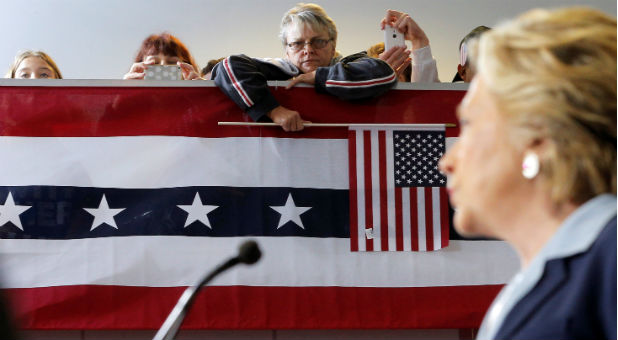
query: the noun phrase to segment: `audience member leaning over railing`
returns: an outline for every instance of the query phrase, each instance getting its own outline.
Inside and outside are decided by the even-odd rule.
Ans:
[[[13,63],[10,67],[5,76],[6,78],[29,79],[63,79],[60,71],[56,64],[50,56],[41,51],[33,51],[27,50],[17,55]]]
[[[312,84],[318,92],[327,93],[347,100],[369,98],[383,94],[396,83],[397,77],[392,68],[384,61],[369,57],[363,52],[340,59],[336,57],[337,29],[334,22],[319,5],[311,4],[299,4],[284,15],[281,24],[280,36],[285,50],[285,58],[265,59],[251,58],[245,55],[232,55],[215,66],[212,73],[212,77],[225,94],[244,110],[255,121],[267,118],[280,125],[286,131],[295,131],[302,130],[305,122],[297,111],[281,106],[274,97],[267,86],[267,80],[291,80],[288,88],[298,83]]]

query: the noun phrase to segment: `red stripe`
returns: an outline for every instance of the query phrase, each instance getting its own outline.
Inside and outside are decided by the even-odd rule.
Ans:
[[[349,130],[348,140],[349,152],[349,187],[350,221],[350,233],[351,251],[358,251],[358,232],[359,228],[358,223],[358,212],[357,189],[356,166],[356,130]]]
[[[363,131],[364,162],[365,170],[364,168],[365,193],[365,226],[361,226],[364,230],[369,227],[373,228],[373,219],[372,196],[372,188],[373,190],[372,182],[371,159],[371,136],[370,131]],[[373,251],[373,239],[366,238],[366,251]]]
[[[413,188],[409,188],[410,196],[410,215],[411,237],[411,247],[412,251],[419,251],[419,242],[418,221],[418,217],[417,188],[411,187]]]
[[[231,58],[227,57],[229,58],[224,59],[224,64],[226,72],[228,76],[232,82],[233,86],[237,91],[240,95],[246,105],[246,106],[250,107],[253,106],[253,102],[251,100],[242,88],[241,86],[234,75],[229,64],[229,59]]]
[[[425,225],[426,233],[425,231],[426,239],[426,246],[427,251],[434,251],[433,224],[433,208],[432,191],[432,187],[424,187],[425,197]]]
[[[403,232],[402,199],[402,191],[401,187],[395,187],[395,215],[396,237],[396,251],[403,251]]]
[[[387,193],[386,155],[386,132],[382,130],[378,132],[379,160],[380,201],[380,217],[381,247],[381,251],[389,251],[389,238],[388,231],[389,227],[388,220]]]
[[[296,133],[287,133],[278,127],[250,127],[218,126],[219,121],[252,121],[249,117],[216,87],[41,87],[1,86],[0,91],[0,102],[2,106],[0,117],[0,136],[67,137],[144,136],[149,135],[203,137],[234,137],[334,138],[347,139],[347,128],[308,128]],[[351,104],[333,97],[317,93],[311,88],[294,88],[290,89],[269,87],[280,105],[297,110],[301,108],[303,118],[310,121],[324,123],[401,123],[458,123],[453,112],[466,91],[402,90],[390,91],[377,99]],[[458,136],[458,128],[446,128],[447,136]],[[388,110],[377,103],[388,103]],[[405,116],[414,111],[413,117]],[[68,85],[72,80],[64,80]]]
[[[449,214],[448,199],[446,187],[440,187],[440,209],[441,231],[441,241],[442,248],[449,246],[449,231],[450,227],[449,218]]]
[[[325,85],[327,86],[348,87],[354,87],[370,85],[375,85],[392,82],[396,78],[396,74],[393,74],[393,75],[387,78],[380,80],[365,81],[353,82],[349,82],[330,80],[326,81]]]
[[[502,286],[496,285],[481,286],[428,287],[406,288],[316,287],[253,287],[245,286],[209,287],[199,294],[191,311],[185,320],[183,328],[191,329],[354,329],[383,328],[387,329],[426,328],[467,328],[478,327],[487,308]],[[158,329],[185,288],[178,287],[70,286],[51,287],[5,290],[10,300],[18,325],[25,329],[84,329],[91,330],[114,329]]]

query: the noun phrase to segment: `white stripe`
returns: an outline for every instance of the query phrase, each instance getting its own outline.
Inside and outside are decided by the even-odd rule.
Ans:
[[[432,209],[433,217],[432,215],[433,227],[433,238],[434,250],[440,249],[442,247],[441,242],[441,226],[440,203],[440,187],[432,187]]]
[[[500,284],[506,283],[516,271],[519,264],[517,256],[506,243],[499,241],[452,241],[450,246],[440,251],[439,257],[435,252],[415,253],[393,252],[367,253],[349,252],[349,239],[290,237],[257,237],[264,256],[255,267],[241,266],[217,278],[212,284],[219,286],[238,285],[263,286],[306,286],[381,287],[413,287]],[[0,240],[0,268],[3,286],[9,288],[23,288],[81,284],[100,285],[157,286],[186,286],[194,283],[204,274],[229,257],[236,255],[238,246],[245,238],[224,237],[139,236],[72,240]]]
[[[381,220],[380,207],[380,193],[379,150],[378,130],[373,128],[370,132],[371,136],[371,154],[372,198],[373,237],[373,251],[381,251],[381,228],[385,228],[388,226],[382,226],[380,220]]]
[[[445,150],[447,153],[457,141],[458,139],[458,137],[446,137],[445,140]],[[446,176],[447,184],[448,182],[449,176]]]
[[[254,105],[254,104],[249,96],[242,86],[238,81],[232,69],[230,62],[230,56],[224,60],[223,65],[230,80],[233,86],[236,90],[238,92],[239,96],[246,106],[250,107]]]
[[[349,189],[347,139],[335,139],[237,138],[207,138],[152,136],[133,137],[0,137],[0,185],[51,185],[113,188],[151,188],[201,186],[271,187],[285,187]]]
[[[402,222],[403,230],[403,247],[404,251],[411,251],[411,246],[412,238],[411,234],[410,213],[410,188],[405,186],[402,190],[402,201],[401,199],[402,207],[402,216],[403,224]]]
[[[446,151],[448,151],[458,139],[458,137],[446,137],[445,140],[445,147]]]
[[[397,79],[395,73],[387,76],[370,80],[352,81],[327,80],[324,87],[341,87],[354,88],[369,87],[391,82]],[[370,82],[372,84],[362,85],[353,85],[366,82]]]
[[[388,235],[388,251],[396,251],[396,246],[397,242],[396,235],[396,228],[395,211],[396,213],[394,190],[395,190],[394,179],[394,170],[393,139],[393,130],[386,130],[386,144],[385,142],[386,150],[386,177],[387,189]]]
[[[384,83],[374,83],[365,85],[357,85],[353,86],[339,85],[329,84],[327,83],[326,82],[325,87],[342,87],[348,89],[368,88],[384,84]],[[397,80],[397,78],[395,78],[391,81],[387,82],[384,82],[387,83],[396,82]]]
[[[102,79],[48,79],[43,82],[37,79],[10,79],[0,79],[0,86],[25,87],[130,87],[134,88],[165,87],[175,88],[184,87],[214,87],[216,86],[213,80],[178,82],[180,81],[149,81],[147,82],[140,80]],[[420,83],[398,82],[391,90],[415,90],[448,91],[464,91],[468,89],[469,83]],[[285,87],[290,84],[290,81],[269,80],[267,83],[269,87]],[[298,84],[294,87],[300,87],[313,88],[313,85],[305,84]]]
[[[426,225],[425,208],[426,200],[425,202],[424,187],[416,187],[417,195],[417,206],[418,228],[418,239],[419,251],[427,251],[426,242]]]
[[[357,228],[358,236],[358,251],[366,251],[366,240],[365,227],[366,229],[365,213],[364,176],[364,151],[363,134],[361,130],[356,130],[356,162],[357,184],[357,189],[358,229]]]

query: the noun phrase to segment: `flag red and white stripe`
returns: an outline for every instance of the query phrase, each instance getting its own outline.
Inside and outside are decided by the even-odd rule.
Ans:
[[[446,247],[449,243],[448,203],[444,184],[432,186],[402,186],[396,185],[395,173],[397,153],[394,145],[394,131],[401,132],[402,128],[351,127],[349,131],[350,207],[350,235],[352,251],[432,251]],[[444,148],[444,127],[440,127],[442,134],[442,153]],[[434,166],[441,154],[435,156]]]
[[[503,241],[451,239],[451,246],[438,252],[397,252],[361,253],[349,251],[349,219],[348,130],[344,128],[307,129],[294,135],[272,127],[218,127],[219,120],[242,121],[248,117],[210,82],[178,82],[164,86],[146,82],[138,84],[106,80],[21,80],[0,80],[0,158],[0,205],[5,205],[10,192],[16,206],[34,206],[19,215],[24,231],[9,222],[0,226],[0,279],[17,323],[24,329],[68,330],[158,329],[186,286],[196,283],[200,275],[230,256],[246,238],[258,239],[264,255],[257,265],[222,274],[197,300],[183,327],[194,329],[357,329],[477,328],[492,299],[518,268],[517,255]],[[454,122],[453,111],[465,92],[456,84],[423,85],[421,90],[401,83],[378,100],[389,103],[388,108],[371,101],[353,104],[303,88],[270,87],[280,103],[306,109],[306,120],[319,121],[328,116],[328,122],[373,123],[410,122],[407,112],[414,111],[414,123]],[[190,204],[199,190],[203,204],[220,206],[208,216],[212,230],[198,220],[185,228],[187,213],[177,206]],[[98,207],[104,193],[111,209],[127,208],[114,217],[119,229],[104,224],[91,231],[95,218],[82,208]],[[304,228],[292,221],[278,229],[281,214],[271,206],[282,206],[291,192],[297,207],[313,207],[299,216]],[[253,229],[240,228],[235,218],[244,219]],[[458,128],[446,129],[449,139],[457,136]],[[90,204],[82,197],[96,197]],[[409,247],[403,242],[393,247]]]

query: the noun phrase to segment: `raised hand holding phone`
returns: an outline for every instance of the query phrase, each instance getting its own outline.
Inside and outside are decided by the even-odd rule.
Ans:
[[[390,27],[403,34],[405,40],[411,41],[412,46],[412,50],[419,49],[429,45],[429,40],[420,26],[411,18],[409,14],[400,11],[388,9],[386,15],[381,22],[381,28],[386,31],[386,28]]]
[[[401,46],[405,46],[405,39],[404,34],[400,32],[395,28],[387,24],[384,28],[384,37],[385,51],[389,51],[392,47]]]
[[[176,65],[159,65],[156,64],[152,65],[147,65],[144,74],[145,72],[144,80],[181,80],[183,79],[181,71],[180,66]]]

